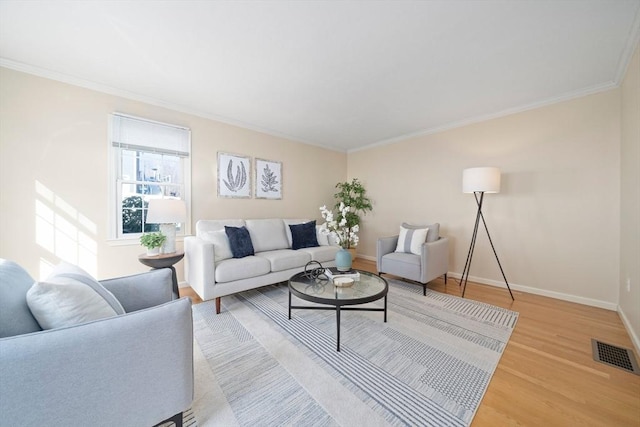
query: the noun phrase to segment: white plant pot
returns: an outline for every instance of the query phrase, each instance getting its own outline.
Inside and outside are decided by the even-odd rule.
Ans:
[[[147,256],[156,256],[160,254],[160,247],[155,247],[157,248],[147,248]]]

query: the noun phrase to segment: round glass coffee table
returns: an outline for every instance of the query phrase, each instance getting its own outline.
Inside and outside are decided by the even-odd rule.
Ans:
[[[380,311],[384,311],[384,322],[387,322],[387,302],[388,284],[385,279],[377,275],[363,271],[359,271],[359,277],[350,287],[339,287],[334,285],[332,280],[324,277],[318,278],[307,277],[304,272],[298,273],[290,278],[288,284],[289,289],[288,318],[291,319],[291,309],[335,310],[337,327],[337,351],[340,351],[340,310]],[[307,301],[325,305],[326,306],[292,306],[292,295]],[[367,308],[350,306],[372,302],[384,298],[384,308]]]

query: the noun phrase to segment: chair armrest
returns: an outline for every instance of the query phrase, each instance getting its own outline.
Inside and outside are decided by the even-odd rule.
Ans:
[[[185,280],[194,291],[199,295],[202,300],[208,300],[214,298],[215,270],[215,255],[214,244],[206,241],[195,236],[189,236],[184,238],[185,258]]]
[[[376,252],[377,256],[377,266],[379,272],[383,256],[389,253],[394,252],[397,246],[399,235],[394,236],[379,238],[377,241],[377,248]]]
[[[173,290],[172,273],[170,269],[159,269],[135,275],[105,280],[100,283],[115,296],[122,305],[127,313],[156,306],[173,300]]]
[[[3,425],[50,425],[54,422],[58,425],[122,426],[126,425],[147,426],[154,425],[188,408],[193,401],[193,329],[191,303],[190,298],[182,298],[156,307],[79,325],[0,339],[0,411]]]
[[[431,242],[425,242],[422,246],[421,250],[422,266],[423,266],[421,274],[423,284],[440,276],[448,273],[449,249],[449,238],[441,236],[438,240]]]

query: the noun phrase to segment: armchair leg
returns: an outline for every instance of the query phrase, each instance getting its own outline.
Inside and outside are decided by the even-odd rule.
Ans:
[[[447,273],[445,273],[444,276],[444,282],[446,286],[447,283]]]
[[[161,422],[155,426],[153,427],[157,427],[163,425],[167,423],[171,423],[175,424],[175,427],[183,427],[183,413],[181,412]]]
[[[216,297],[215,302],[216,310],[216,314],[220,314],[220,311],[221,297]]]

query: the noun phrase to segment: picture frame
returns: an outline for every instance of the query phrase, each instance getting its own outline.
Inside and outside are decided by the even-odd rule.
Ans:
[[[217,183],[218,197],[235,198],[251,198],[251,158],[249,157],[230,153],[218,152],[217,165]]]
[[[282,162],[256,158],[255,161],[255,199],[267,199],[278,200],[282,199]]]

